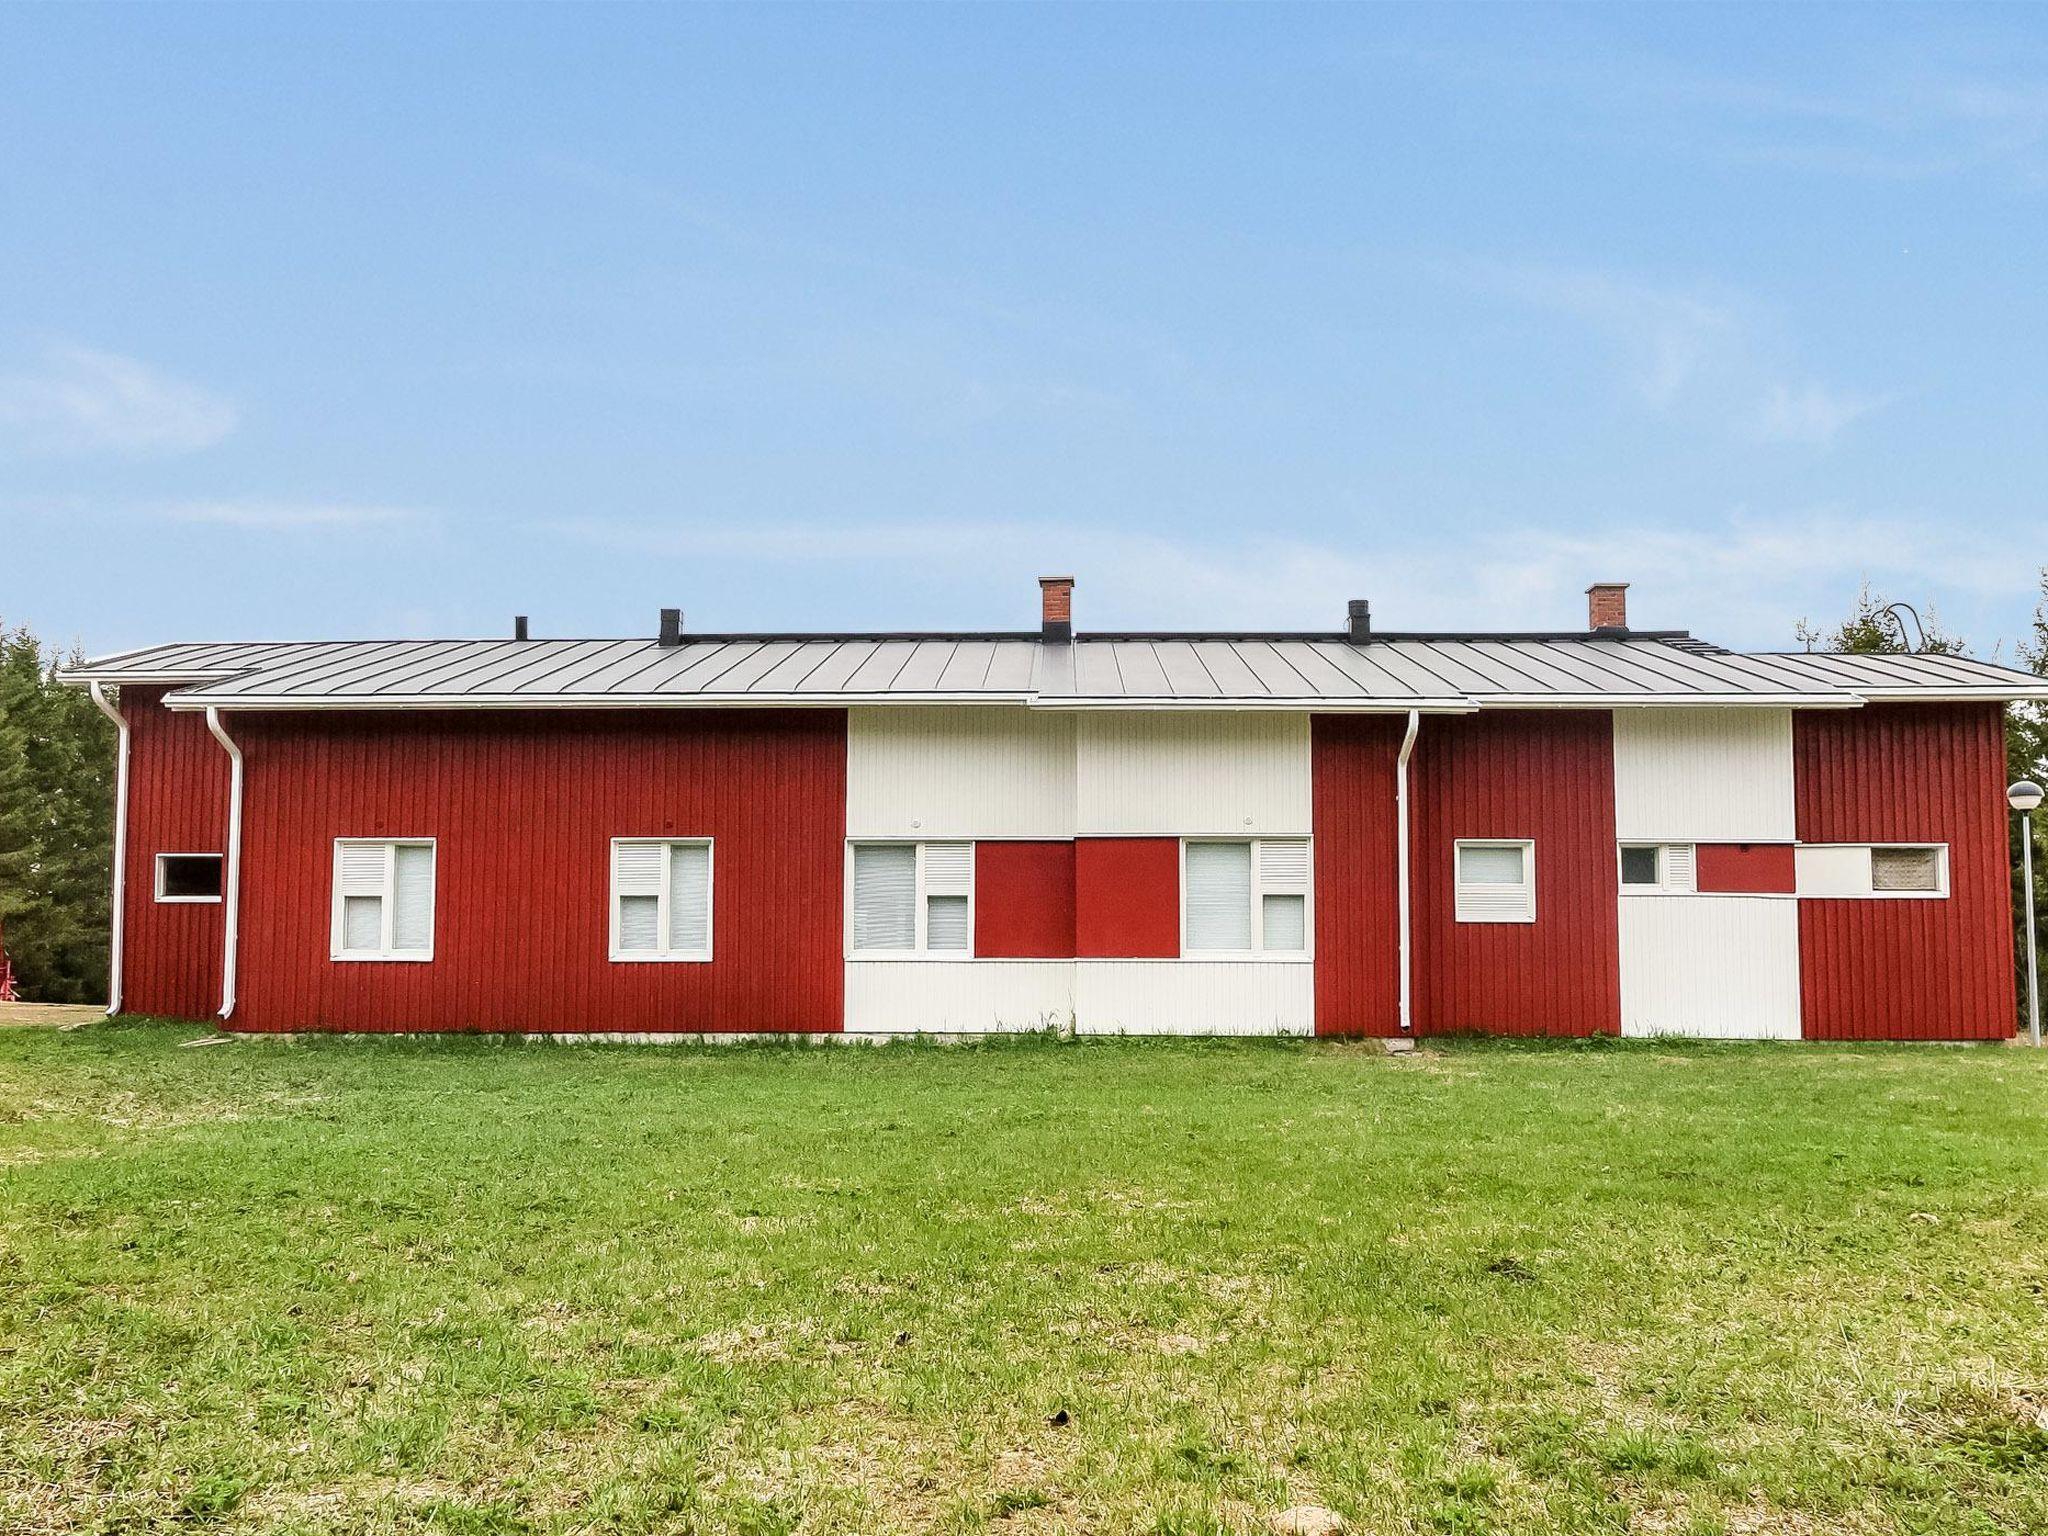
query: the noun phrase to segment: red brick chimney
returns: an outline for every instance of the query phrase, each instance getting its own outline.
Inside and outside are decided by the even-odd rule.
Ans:
[[[1039,579],[1042,603],[1042,638],[1047,641],[1069,641],[1072,636],[1072,592],[1075,582],[1072,576],[1044,576]]]
[[[1588,628],[1593,631],[1627,631],[1626,597],[1627,583],[1597,583],[1587,588],[1588,606]]]

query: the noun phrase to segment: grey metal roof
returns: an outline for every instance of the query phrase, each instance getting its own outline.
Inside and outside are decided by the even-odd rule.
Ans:
[[[645,639],[440,640],[166,645],[90,660],[64,674],[69,681],[168,685],[173,708],[633,707],[671,705],[885,702],[1012,703],[1054,708],[1312,708],[1324,710],[1713,703],[1835,705],[1908,698],[2048,698],[2048,681],[1974,659],[1949,656],[1730,652],[1674,631],[1619,635],[1385,635],[1356,645],[1335,634],[1085,635],[1050,644],[1034,634],[693,636],[670,648]]]

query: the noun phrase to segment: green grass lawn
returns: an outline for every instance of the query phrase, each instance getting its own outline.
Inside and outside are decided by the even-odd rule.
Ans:
[[[184,1050],[192,1025],[0,1032],[0,1531],[776,1532],[1257,1530],[1289,1504],[1334,1507],[1358,1530],[1396,1532],[1963,1532],[2048,1531],[2048,1059],[2016,1049],[1453,1045],[1397,1059],[1346,1046],[1240,1042],[1011,1043],[960,1049],[518,1047],[483,1041],[251,1042]]]

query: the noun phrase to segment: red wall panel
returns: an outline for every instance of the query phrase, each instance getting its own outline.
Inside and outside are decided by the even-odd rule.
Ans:
[[[975,845],[975,955],[994,958],[1070,958],[1075,951],[1075,855],[1072,841],[988,841]]]
[[[1746,894],[1791,894],[1796,888],[1794,849],[1790,844],[1698,844],[1696,848],[1696,889],[1703,893]]]
[[[1180,950],[1179,843],[1173,838],[1084,838],[1075,843],[1075,956],[1082,958],[1175,958]]]
[[[226,853],[229,760],[198,714],[170,712],[160,707],[164,689],[121,688],[119,705],[130,726],[130,770],[124,927],[123,1010],[190,1018],[212,1017],[220,1006],[224,909],[221,903],[157,903],[154,898],[156,853]]]
[[[1950,849],[1950,896],[1946,899],[1801,899],[1800,922],[1803,1033],[1811,1039],[1935,1039],[2004,1038],[2016,1030],[2006,812],[2003,710],[1993,704],[1874,704],[1858,710],[1794,713],[1796,831],[1803,842],[1948,842]]]
[[[1406,717],[1324,715],[1311,718],[1315,898],[1316,1032],[1327,1035],[1398,1035],[1399,946],[1396,817],[1396,765]]]
[[[1602,711],[1505,711],[1424,719],[1411,762],[1415,1025],[1417,1032],[1482,1031],[1509,1034],[1582,1035],[1619,1032],[1619,938],[1611,715]],[[1454,843],[1457,838],[1532,838],[1536,845],[1536,922],[1529,924],[1461,924],[1454,921]]]
[[[841,1028],[845,722],[838,710],[527,714],[256,715],[228,717],[247,760],[239,993],[233,1027],[256,1030],[829,1031]],[[608,959],[609,839],[667,833],[714,838],[714,957],[711,963],[613,963]],[[332,962],[329,955],[333,839],[382,835],[437,838],[435,959],[425,963]]]

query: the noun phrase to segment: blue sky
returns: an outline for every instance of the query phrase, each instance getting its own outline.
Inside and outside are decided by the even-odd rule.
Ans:
[[[1388,628],[1578,625],[1588,580],[1631,580],[1631,618],[1756,647],[1790,647],[1795,620],[1843,612],[1861,579],[1935,608],[1984,652],[2022,627],[2048,543],[2048,11],[2018,9],[1171,9],[105,8],[0,8],[0,617],[97,651],[166,639],[499,634],[523,611],[542,635],[642,634],[673,603],[693,629],[1019,627],[1035,622],[1037,573],[1072,569],[1081,627],[1335,626],[1354,595]]]

